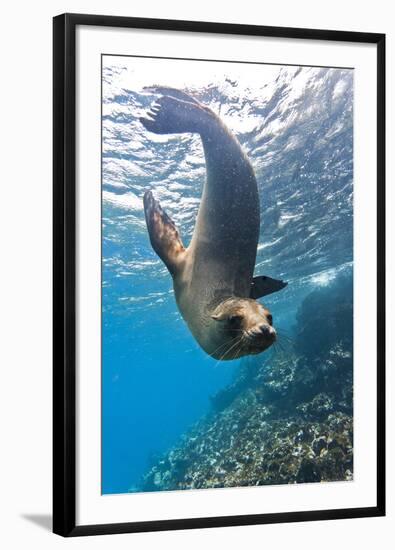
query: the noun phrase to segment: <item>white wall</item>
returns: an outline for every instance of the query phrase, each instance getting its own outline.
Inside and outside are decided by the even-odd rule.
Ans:
[[[390,541],[395,532],[394,474],[391,467],[394,459],[394,439],[388,436],[388,514],[387,518],[175,532],[63,540],[37,524],[47,523],[51,508],[51,105],[51,64],[52,16],[66,11],[73,12],[186,19],[377,32],[387,32],[388,102],[388,151],[394,151],[394,109],[391,100],[395,96],[394,79],[394,54],[395,20],[390,1],[334,0],[329,1],[285,0],[266,2],[262,0],[224,1],[150,0],[146,2],[122,2],[118,0],[30,2],[8,0],[2,7],[1,44],[1,109],[0,136],[2,148],[0,225],[2,266],[0,291],[1,325],[1,360],[2,378],[0,386],[1,449],[0,458],[0,539],[5,548],[37,547],[42,550],[70,545],[87,548],[130,548],[207,548],[294,548],[313,549],[392,547]],[[392,313],[388,330],[388,394],[395,389],[392,368],[394,346],[389,337],[394,328],[394,317]],[[388,410],[389,435],[394,430],[394,407],[392,398]],[[387,182],[394,181],[394,162],[388,153]],[[388,257],[388,281],[394,276],[394,258]],[[389,185],[387,203],[395,208],[394,191]],[[388,284],[388,300],[393,305],[394,287]],[[394,221],[389,220],[388,237],[394,232]]]

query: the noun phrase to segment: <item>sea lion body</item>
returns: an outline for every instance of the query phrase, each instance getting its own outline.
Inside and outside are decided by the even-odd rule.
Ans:
[[[171,273],[178,307],[196,340],[208,354],[221,359],[231,359],[264,350],[274,342],[276,334],[270,322],[271,316],[267,309],[251,297],[260,225],[260,216],[258,187],[252,166],[237,140],[215,113],[180,91],[167,88],[155,88],[154,92],[164,94],[152,108],[149,118],[140,119],[147,129],[156,133],[198,132],[201,136],[205,157],[207,174],[192,239],[187,249],[183,245],[175,225],[161,208],[149,190],[144,197],[145,214],[152,246],[165,263]],[[259,278],[272,281],[272,288],[261,288],[261,296],[284,287],[285,283],[266,278]]]

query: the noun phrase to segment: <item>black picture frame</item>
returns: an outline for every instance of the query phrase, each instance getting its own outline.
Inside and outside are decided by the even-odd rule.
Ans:
[[[230,24],[77,14],[63,14],[53,18],[53,532],[63,536],[74,536],[229,526],[353,518],[385,515],[385,34]],[[76,29],[78,25],[175,31],[197,32],[252,36],[289,38],[377,44],[377,290],[377,505],[371,507],[280,513],[245,515],[89,525],[76,525],[76,289],[76,76]]]

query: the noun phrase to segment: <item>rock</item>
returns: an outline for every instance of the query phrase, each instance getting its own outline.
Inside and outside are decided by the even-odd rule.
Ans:
[[[315,438],[312,444],[312,448],[314,452],[315,455],[320,456],[321,452],[323,449],[327,449],[328,445],[327,444],[327,439],[324,437],[320,437],[316,439]]]
[[[321,476],[317,465],[314,460],[304,458],[301,463],[295,480],[299,483],[317,482],[321,481]]]

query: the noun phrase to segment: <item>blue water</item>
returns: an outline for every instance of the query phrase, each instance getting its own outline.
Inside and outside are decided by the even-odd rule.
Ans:
[[[287,67],[165,60],[151,60],[122,57],[103,57],[103,188],[102,397],[102,493],[121,493],[133,489],[158,455],[176,443],[186,430],[210,410],[210,396],[230,383],[242,360],[218,363],[199,348],[177,310],[169,274],[150,246],[143,213],[142,196],[150,188],[179,227],[184,243],[188,243],[192,233],[205,174],[203,153],[199,137],[192,135],[157,136],[147,133],[138,120],[154,98],[142,91],[143,86],[158,84],[181,88],[192,93],[221,116],[236,135],[253,163],[258,182],[261,205],[261,230],[255,274],[264,274],[289,281],[288,288],[263,300],[273,312],[275,326],[292,331],[296,311],[304,297],[317,286],[327,284],[341,272],[352,267],[353,127],[353,70]]]

